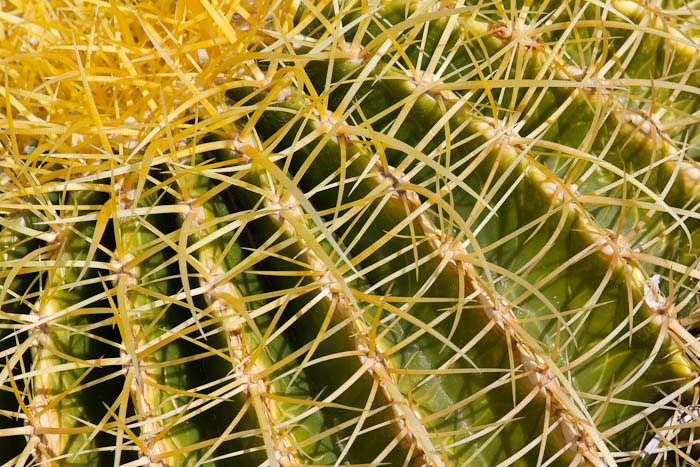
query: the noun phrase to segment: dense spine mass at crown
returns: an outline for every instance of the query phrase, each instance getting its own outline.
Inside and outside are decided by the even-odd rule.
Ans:
[[[700,13],[692,2],[411,0],[160,1],[132,4],[43,0],[8,4],[0,15],[4,78],[0,86],[0,339],[0,465],[18,467],[381,466],[693,466],[698,462],[700,334],[700,151],[698,143]]]

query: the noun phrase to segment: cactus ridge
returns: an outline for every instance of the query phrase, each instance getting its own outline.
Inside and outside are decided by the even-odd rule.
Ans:
[[[697,464],[699,325],[700,164],[697,147],[698,48],[697,10],[685,1],[607,2],[364,1],[202,2],[72,5],[47,0],[0,14],[5,48],[25,51],[7,58],[0,143],[7,153],[0,166],[0,465],[197,467],[238,465],[467,466],[688,466]]]

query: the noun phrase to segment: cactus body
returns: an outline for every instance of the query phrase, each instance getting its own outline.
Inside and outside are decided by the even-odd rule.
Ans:
[[[696,466],[700,351],[697,334],[700,225],[700,169],[697,142],[700,48],[694,7],[672,2],[423,2],[201,2],[59,7],[48,1],[2,13],[8,28],[6,46],[31,48],[7,58],[0,212],[0,466],[204,466],[381,465],[400,466]],[[45,22],[58,13],[62,23]]]

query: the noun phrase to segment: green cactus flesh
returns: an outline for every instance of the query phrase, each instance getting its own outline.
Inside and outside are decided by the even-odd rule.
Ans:
[[[0,218],[0,466],[433,466],[697,466],[700,365],[698,310],[700,222],[700,79],[699,12],[684,2],[388,2],[340,2],[181,2],[164,17],[148,6],[102,5],[122,40],[101,30],[71,33],[77,56],[45,55],[50,66],[75,60],[78,76],[52,71],[45,86],[23,89],[32,54],[6,65]],[[114,52],[129,85],[140,98],[128,102],[154,121],[119,130],[117,92],[98,88],[114,41],[131,41],[132,52]],[[66,101],[72,87],[85,90],[90,124],[71,122],[76,112],[53,111],[48,96]],[[38,35],[29,10],[0,17]],[[140,60],[147,63],[156,85],[134,78]],[[220,51],[200,64],[188,59],[196,48]],[[149,44],[142,60],[124,58]],[[78,6],[66,18],[81,18]]]

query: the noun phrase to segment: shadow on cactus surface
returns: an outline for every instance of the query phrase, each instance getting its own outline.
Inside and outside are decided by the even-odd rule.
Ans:
[[[700,317],[700,6],[694,1],[319,1],[204,0],[136,2],[6,0],[0,13],[2,68],[0,222],[0,466],[508,466],[694,466],[700,456]]]

